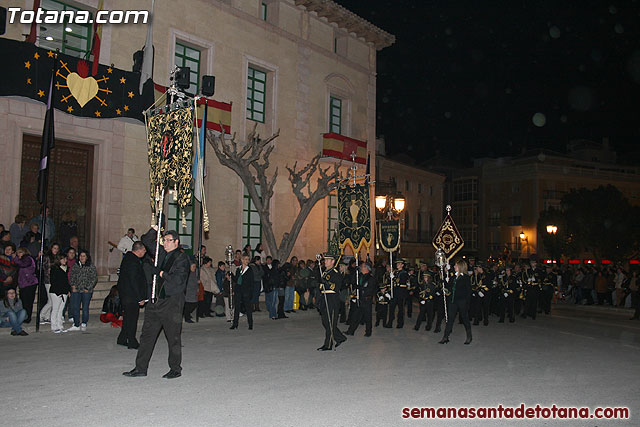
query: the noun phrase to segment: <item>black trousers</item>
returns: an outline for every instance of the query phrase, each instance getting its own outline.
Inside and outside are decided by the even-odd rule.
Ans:
[[[434,318],[434,300],[424,300],[424,305],[421,300],[420,305],[420,311],[416,323],[415,328],[417,331],[426,315],[426,320],[427,324],[425,330],[429,331],[432,326]]]
[[[338,323],[339,309],[340,305],[344,306],[344,302],[340,300],[338,294],[327,294],[327,304],[325,304],[325,299],[324,295],[319,295],[318,307],[320,311],[322,323],[325,330],[325,340],[323,346],[328,348],[333,344],[331,338],[333,328],[333,339],[337,344],[347,340],[346,338],[338,328]]]
[[[198,314],[201,316],[211,316],[211,306],[213,298],[213,293],[211,292],[205,291],[204,294],[204,300],[198,302]]]
[[[472,297],[472,306],[471,311],[474,322],[474,325],[476,325],[482,320],[486,326],[488,325],[489,317],[490,299],[489,295],[486,294],[482,297],[478,295],[476,297]]]
[[[284,306],[285,296],[283,295],[278,295],[278,299],[277,316],[279,318],[285,318],[286,316],[284,310]]]
[[[171,370],[181,372],[181,358],[182,360],[181,347],[182,315],[184,303],[184,294],[179,294],[160,300],[154,304],[148,304],[145,309],[144,321],[140,338],[140,345],[136,359],[136,369],[141,371],[146,372],[156,343],[160,333],[163,329],[167,341],[169,350],[168,363]]]
[[[413,310],[413,306],[414,296],[409,293],[408,291],[406,298],[406,307],[407,317],[410,318],[412,317]]]
[[[404,312],[407,299],[408,293],[407,289],[398,287],[394,289],[394,297],[391,301],[389,305],[389,312],[388,321],[386,327],[392,327],[395,314],[396,307],[398,308],[397,321],[397,325],[400,329],[404,324]]]
[[[388,301],[387,303],[386,301],[382,303],[378,302],[376,304],[376,326],[378,326],[381,320],[384,326],[384,324],[386,324],[388,312]]]
[[[137,347],[139,344],[136,338],[137,324],[139,316],[139,303],[122,303],[123,317],[123,321],[121,331],[117,339],[117,344],[126,345],[130,347]]]
[[[445,318],[444,304],[444,300],[442,296],[434,298],[434,309],[435,313],[436,321],[434,332],[440,332],[442,323]]]
[[[514,322],[515,318],[514,313],[514,298],[512,294],[508,294],[507,298],[502,295],[498,300],[498,313],[500,318],[499,322],[504,322],[505,317],[505,313],[507,314],[510,322]]]
[[[639,319],[640,317],[640,291],[635,291],[631,293],[632,297],[632,306],[635,310],[634,311],[633,319]]]
[[[454,301],[448,305],[448,321],[445,328],[444,337],[448,338],[452,331],[454,321],[457,315],[460,315],[466,331],[467,339],[469,339],[472,337],[471,326],[468,315],[469,309],[469,300],[463,300],[461,301]]]
[[[18,289],[20,292],[20,298],[22,302],[23,307],[26,311],[27,316],[25,320],[26,323],[30,322],[32,316],[33,308],[36,292],[38,286],[37,284]]]
[[[198,307],[198,303],[194,302],[185,302],[183,311],[184,313],[184,317],[185,321],[190,321],[192,320],[191,316],[194,310]]]
[[[234,293],[234,304],[233,302],[234,310],[233,321],[232,326],[236,327],[238,326],[240,310],[241,306],[245,309],[245,313],[247,318],[248,324],[249,327],[253,327],[253,319],[252,315],[253,311],[252,300],[252,295],[248,295],[238,292]]]
[[[533,319],[536,319],[537,310],[539,295],[539,289],[529,289],[526,293],[523,317],[529,316]]]
[[[351,321],[348,331],[351,334],[355,332],[362,321],[364,321],[365,325],[365,334],[370,335],[372,331],[372,300],[363,298],[360,302],[359,306],[355,304],[352,305],[350,311]],[[351,315],[352,311],[354,315]]]
[[[542,291],[540,294],[540,307],[545,314],[549,314],[551,309],[551,304],[553,299],[554,289],[552,286],[544,286]]]
[[[523,310],[524,300],[520,298],[520,295],[518,291],[513,297],[514,299],[514,315],[520,315]]]

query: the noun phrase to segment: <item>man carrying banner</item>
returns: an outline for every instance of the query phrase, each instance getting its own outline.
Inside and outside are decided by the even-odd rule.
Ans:
[[[408,298],[409,276],[408,272],[404,270],[405,263],[403,259],[400,258],[396,260],[396,272],[394,275],[394,281],[393,285],[394,291],[389,308],[389,314],[387,324],[383,327],[392,329],[396,306],[398,309],[397,320],[397,324],[396,328],[403,328],[404,324],[404,309]]]
[[[324,253],[324,261],[325,271],[321,271],[321,280],[319,286],[320,295],[318,301],[318,306],[321,316],[323,326],[325,330],[325,340],[323,345],[317,349],[321,351],[331,350],[335,342],[335,349],[347,339],[338,328],[338,311],[340,302],[338,293],[342,289],[343,283],[343,277],[336,267],[336,256],[331,253]]]

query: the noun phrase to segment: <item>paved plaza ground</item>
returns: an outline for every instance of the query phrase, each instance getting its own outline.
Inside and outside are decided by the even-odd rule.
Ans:
[[[367,339],[362,328],[335,352],[317,352],[324,338],[319,316],[315,311],[297,312],[282,320],[270,321],[264,311],[256,315],[254,330],[249,332],[244,317],[239,330],[231,331],[223,318],[205,319],[196,324],[185,324],[183,331],[183,377],[171,381],[160,378],[168,371],[166,341],[161,334],[146,378],[125,378],[121,373],[134,367],[135,352],[115,344],[118,330],[91,320],[88,331],[53,335],[46,324],[42,332],[25,337],[10,337],[8,328],[0,331],[3,368],[0,405],[3,426],[214,426],[308,426],[479,425],[560,425],[565,426],[640,425],[640,321],[628,321],[629,311],[561,305],[553,307],[553,315],[539,317],[537,321],[517,319],[515,324],[499,324],[494,316],[490,325],[473,327],[473,345],[464,346],[464,327],[456,324],[449,345],[439,345],[440,334],[413,330],[411,321],[404,329],[374,328],[373,336]],[[556,421],[402,420],[402,407],[412,407],[520,405],[523,401],[526,405],[599,406],[628,406],[633,418],[623,421],[582,420]]]

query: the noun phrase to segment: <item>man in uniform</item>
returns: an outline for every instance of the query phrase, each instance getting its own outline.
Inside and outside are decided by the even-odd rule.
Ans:
[[[317,303],[321,316],[323,326],[325,329],[325,340],[323,345],[317,349],[323,351],[331,350],[334,343],[336,348],[343,343],[347,339],[338,328],[338,313],[341,302],[339,298],[339,293],[343,286],[343,276],[335,267],[336,258],[334,254],[326,253],[324,259],[325,270],[322,274],[319,286],[319,294]]]
[[[420,309],[414,329],[418,332],[422,321],[426,318],[427,323],[425,331],[430,331],[434,318],[434,307],[435,295],[438,290],[432,277],[428,272],[422,271],[421,274],[422,281],[419,285],[418,299],[420,305]]]
[[[542,281],[543,272],[538,267],[536,258],[532,257],[530,261],[530,268],[526,268],[523,272],[523,279],[525,291],[525,302],[524,311],[521,317],[525,318],[528,316],[535,320],[537,312],[538,304]]]
[[[379,284],[378,290],[376,294],[376,320],[375,327],[379,326],[381,320],[385,325],[388,314],[388,306],[391,299],[390,292],[390,277],[391,269],[389,265],[383,264],[382,269],[386,270],[382,276],[382,280],[378,282]]]
[[[516,275],[512,273],[512,266],[507,265],[503,274],[499,276],[498,314],[500,315],[499,323],[504,323],[505,313],[508,314],[509,322],[512,323],[515,321],[514,312],[514,298],[518,298],[519,294],[519,287]]]
[[[360,272],[359,283],[357,288],[359,295],[359,301],[355,307],[354,311],[348,331],[345,333],[348,335],[353,335],[361,322],[364,321],[365,325],[365,337],[370,337],[372,330],[372,303],[373,293],[377,289],[371,266],[368,262],[366,262],[360,265]]]
[[[389,313],[387,325],[384,325],[385,328],[392,328],[393,324],[393,320],[395,313],[395,308],[398,307],[397,324],[397,328],[403,328],[404,322],[404,308],[408,297],[409,277],[408,273],[404,269],[405,263],[403,259],[398,259],[396,262],[396,271],[394,275],[394,279],[392,284],[393,288],[393,294],[389,308]]]
[[[134,369],[122,374],[129,377],[137,377],[146,376],[150,359],[160,332],[163,328],[169,349],[169,361],[170,371],[162,378],[173,379],[181,376],[181,342],[182,316],[185,299],[185,290],[190,268],[190,264],[187,256],[180,248],[179,234],[175,231],[168,231],[164,236],[163,245],[159,247],[159,253],[156,284],[158,291],[158,301],[147,305],[136,360],[136,365]],[[154,257],[156,233],[151,230],[141,238],[148,251]],[[152,227],[157,231],[157,226]]]
[[[554,293],[556,288],[557,282],[557,275],[554,273],[551,265],[546,265],[546,273],[542,282],[542,291],[540,295],[540,309],[546,314],[550,314],[551,305]]]

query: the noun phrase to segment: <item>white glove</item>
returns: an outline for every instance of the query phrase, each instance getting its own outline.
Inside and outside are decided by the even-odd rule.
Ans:
[[[383,301],[384,299],[385,298],[381,296],[377,299],[379,299],[379,301]]]
[[[482,291],[479,291],[478,294],[480,297],[484,297],[484,295]]]
[[[419,303],[422,304],[424,305],[426,301],[423,300]]]
[[[504,297],[507,298],[508,297],[508,293],[504,293]]]
[[[441,295],[440,292],[436,292],[436,295],[439,296]]]
[[[387,293],[386,292],[385,297],[390,299],[391,297],[389,293]]]

